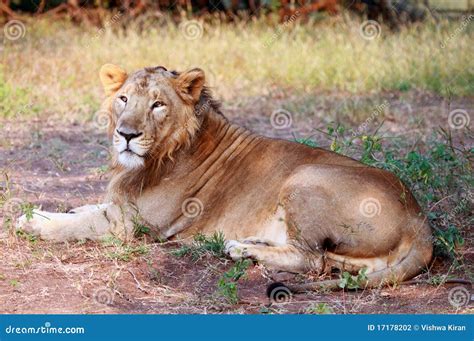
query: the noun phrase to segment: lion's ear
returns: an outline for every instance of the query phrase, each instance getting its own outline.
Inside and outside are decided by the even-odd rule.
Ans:
[[[111,96],[123,85],[127,78],[127,73],[123,69],[118,66],[111,64],[106,64],[101,67],[100,72],[100,78],[105,92],[107,96]]]
[[[194,103],[198,101],[205,82],[205,76],[204,71],[198,68],[193,69],[188,71],[181,74],[177,77],[175,81],[176,89],[178,93],[183,99],[185,101],[190,103]]]

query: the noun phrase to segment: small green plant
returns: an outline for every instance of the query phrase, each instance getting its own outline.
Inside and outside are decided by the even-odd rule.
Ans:
[[[360,158],[360,161],[366,164],[371,165],[377,160],[374,157],[374,152],[380,152],[382,149],[381,138],[376,135],[362,135],[360,138],[362,142],[362,154]]]
[[[30,221],[33,217],[33,212],[36,207],[34,204],[27,202],[23,203],[20,206],[22,212],[26,217],[27,221]]]
[[[243,259],[236,262],[228,271],[224,273],[218,281],[217,285],[219,294],[227,300],[231,304],[236,304],[239,300],[238,295],[237,282],[238,280],[246,277],[246,271],[251,263],[251,261],[247,259]]]
[[[134,229],[134,233],[135,237],[141,237],[145,235],[149,235],[151,231],[151,229],[147,226],[140,222],[140,221],[139,217],[133,217],[132,221]]]
[[[332,142],[330,146],[330,150],[335,152],[338,153],[342,153],[343,149],[346,145],[348,145],[352,144],[352,141],[346,141],[342,138],[346,130],[345,127],[339,124],[335,125],[331,124],[327,126],[327,133],[326,133],[332,140]]]
[[[433,275],[435,276],[431,276],[428,280],[428,283],[435,286],[443,285],[448,279],[448,276],[446,275]]]
[[[457,249],[463,246],[465,242],[459,230],[454,226],[449,226],[446,230],[436,229],[435,232],[435,240],[434,244],[435,248],[435,253],[443,256],[447,256],[453,259],[457,262],[458,258]]]
[[[319,303],[317,304],[313,304],[306,308],[306,313],[311,314],[333,314],[334,312],[332,308],[325,303]]]
[[[345,289],[351,289],[349,290],[363,288],[368,278],[366,274],[367,270],[367,268],[363,268],[361,269],[360,269],[357,276],[353,276],[348,272],[344,272],[342,273],[341,280],[339,284],[339,287]]]
[[[1,168],[0,187],[0,213],[3,209],[4,216],[2,227],[10,231],[14,236],[15,233],[20,236],[31,242],[36,242],[36,237],[27,234],[21,235],[16,230],[14,226],[16,218],[23,213],[28,221],[32,219],[36,206],[30,202],[26,202],[18,198],[15,198],[11,188],[10,177],[7,171]],[[5,205],[12,205],[9,207],[5,207]]]
[[[20,284],[21,283],[17,280],[15,279],[11,279],[13,280],[9,280],[11,281],[9,282],[11,286],[15,288],[19,286]]]
[[[110,252],[107,254],[109,258],[124,261],[130,261],[134,256],[147,254],[149,252],[149,248],[145,245],[140,245],[138,246],[123,246],[115,250]]]
[[[206,254],[210,254],[216,257],[224,257],[225,241],[224,235],[221,231],[215,232],[212,236],[208,237],[202,234],[198,234],[195,236],[191,245],[184,245],[177,249],[172,251],[172,254],[177,257],[182,257],[186,255],[191,255],[192,259],[196,261]]]
[[[134,229],[134,236],[138,238],[146,236],[148,236],[155,242],[159,243],[163,243],[167,240],[162,237],[157,229],[153,229],[146,225],[142,223],[139,217],[134,217],[132,221]]]
[[[409,81],[407,80],[401,80],[395,85],[397,89],[403,92],[409,91],[412,87]]]
[[[35,236],[26,232],[22,230],[17,230],[16,233],[16,235],[22,239],[26,240],[27,241],[32,244],[34,244],[38,242],[38,240],[37,236]]]

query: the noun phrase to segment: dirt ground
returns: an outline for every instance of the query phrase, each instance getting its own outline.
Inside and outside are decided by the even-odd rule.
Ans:
[[[258,265],[250,266],[246,279],[240,280],[238,286],[240,302],[233,306],[218,294],[216,284],[222,273],[231,267],[233,261],[207,256],[195,261],[188,256],[177,257],[170,252],[180,246],[174,242],[157,243],[138,241],[131,246],[137,248],[123,257],[110,256],[117,250],[115,246],[90,241],[58,244],[18,237],[5,230],[0,233],[0,313],[157,313],[164,314],[187,313],[305,313],[318,311],[313,308],[320,303],[325,303],[329,313],[474,313],[473,302],[458,309],[448,302],[449,291],[460,284],[427,285],[421,284],[352,292],[337,291],[294,295],[288,302],[271,304],[266,296],[266,288],[274,276]],[[104,131],[92,123],[84,123],[72,118],[62,123],[53,117],[27,120],[19,119],[1,122],[0,166],[10,177],[0,185],[4,191],[8,186],[18,200],[30,202],[47,210],[64,212],[73,207],[100,202],[107,183],[107,176],[104,166],[108,161],[108,142]],[[314,133],[313,127],[320,127],[331,120],[340,119],[336,107],[342,105],[345,94],[318,94],[318,99],[309,104],[303,99],[296,99],[284,94],[271,94],[271,98],[249,98],[242,102],[224,105],[224,112],[228,118],[264,135],[290,139]],[[381,97],[390,103],[390,110],[385,116],[384,129],[393,134],[418,134],[425,137],[436,125],[445,124],[448,107],[474,108],[474,99],[464,98],[448,104],[442,98],[428,94],[409,94],[387,93]],[[291,129],[273,130],[269,119],[271,112],[290,102],[296,107]],[[463,279],[463,272],[453,272],[446,261],[437,259],[428,273],[418,276],[419,281],[448,273]],[[471,263],[474,258],[473,246],[467,245],[465,252],[465,261]],[[415,129],[413,122],[419,119]],[[359,122],[348,122],[356,126]],[[473,294],[471,287],[465,287]]]

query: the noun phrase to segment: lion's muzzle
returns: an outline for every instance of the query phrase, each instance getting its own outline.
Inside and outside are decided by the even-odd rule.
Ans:
[[[128,168],[136,168],[140,167],[144,165],[144,156],[148,150],[144,146],[142,142],[144,133],[136,130],[125,127],[121,127],[116,130],[114,136],[114,145],[116,150],[118,154],[118,161],[124,166]]]

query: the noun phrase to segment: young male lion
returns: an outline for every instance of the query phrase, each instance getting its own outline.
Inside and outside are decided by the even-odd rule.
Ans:
[[[108,97],[104,105],[110,118],[109,131],[113,141],[113,171],[105,204],[84,206],[65,214],[36,211],[32,219],[20,218],[20,227],[43,238],[60,241],[79,239],[97,239],[110,234],[126,239],[132,238],[134,222],[139,219],[162,237],[187,241],[197,233],[210,234],[221,230],[227,239],[226,251],[233,259],[252,258],[270,268],[292,272],[315,271],[321,273],[333,267],[352,272],[366,268],[368,275],[367,285],[374,286],[391,281],[402,281],[417,275],[429,262],[432,256],[431,230],[414,197],[399,179],[389,172],[368,166],[332,152],[287,141],[262,137],[227,121],[205,86],[205,76],[203,70],[195,69],[181,73],[168,71],[163,67],[146,68],[129,75],[117,66],[108,64],[101,67],[100,78]]]

